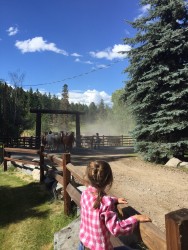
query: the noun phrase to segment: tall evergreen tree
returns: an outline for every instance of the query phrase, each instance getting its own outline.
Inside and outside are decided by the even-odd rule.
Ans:
[[[69,95],[68,86],[69,85],[65,84],[63,86],[62,92],[61,105],[61,109],[67,111],[69,110],[69,105],[70,107],[69,100]],[[62,120],[61,118],[63,125],[63,130],[68,130],[69,128],[69,119],[68,115],[64,114]]]
[[[186,1],[180,0],[141,0],[141,6],[145,6],[149,7],[147,15],[129,23],[138,31],[134,38],[126,38],[125,42],[131,44],[132,48],[128,55],[130,62],[130,66],[124,71],[129,73],[129,79],[126,84],[124,98],[130,102],[137,124],[134,134],[136,141],[136,147],[137,151],[144,155],[146,160],[158,162],[166,161],[170,156],[181,156],[182,152],[188,147],[188,51],[188,10],[186,6]]]
[[[97,114],[97,107],[95,103],[93,102],[91,102],[89,106],[88,111],[87,118],[89,122],[93,122],[93,124],[96,120]]]
[[[102,98],[98,106],[98,113],[99,119],[103,119],[101,120],[105,119],[107,114],[106,115],[106,110],[105,106],[104,101]]]

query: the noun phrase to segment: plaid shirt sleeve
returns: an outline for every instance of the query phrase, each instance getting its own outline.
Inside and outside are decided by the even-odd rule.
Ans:
[[[116,212],[114,212],[114,204],[117,203],[117,199],[113,197],[108,197],[108,199],[105,199],[103,210],[100,215],[101,217],[105,222],[106,227],[107,227],[111,234],[112,234],[115,236],[124,235],[128,235],[132,233],[136,226],[137,226],[138,222],[134,217],[129,217],[128,219],[124,220],[119,220]]]

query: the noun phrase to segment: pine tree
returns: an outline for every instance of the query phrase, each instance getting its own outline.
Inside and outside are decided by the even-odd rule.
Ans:
[[[69,95],[68,86],[69,85],[65,84],[63,86],[62,92],[61,105],[61,109],[67,111],[69,110]],[[62,130],[66,130],[66,132],[69,128],[69,118],[67,114],[64,114],[62,118],[63,127]]]
[[[87,117],[89,122],[93,122],[93,124],[96,120],[97,116],[97,112],[98,110],[96,104],[93,102],[91,102],[89,106]]]
[[[104,101],[102,98],[98,106],[98,118],[102,120],[104,120],[105,119],[107,114],[106,115],[106,110],[105,106]]]
[[[134,134],[136,141],[136,150],[145,156],[146,160],[158,162],[162,162],[173,156],[180,157],[188,146],[188,51],[188,11],[185,0],[141,0],[141,6],[147,5],[149,8],[147,15],[128,23],[138,31],[134,38],[126,38],[125,42],[130,44],[132,48],[128,55],[130,62],[130,66],[124,71],[129,73],[129,79],[126,84],[124,96],[131,106],[137,125]]]

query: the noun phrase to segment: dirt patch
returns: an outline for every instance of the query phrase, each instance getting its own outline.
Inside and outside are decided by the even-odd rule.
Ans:
[[[120,196],[126,197],[130,205],[135,208],[138,212],[148,214],[151,218],[153,223],[163,231],[165,231],[165,220],[164,216],[168,213],[182,208],[188,208],[188,174],[178,169],[171,168],[144,162],[143,160],[137,157],[123,158],[114,162],[110,162],[115,178],[113,187],[112,191]]]
[[[82,156],[77,157],[73,155],[72,161],[78,164],[84,165],[88,160],[95,159],[103,159],[108,161],[112,168],[114,175],[114,183],[112,189],[111,188],[112,193],[116,194],[120,197],[125,197],[128,201],[129,205],[133,207],[141,213],[147,214],[151,217],[152,221],[161,231],[165,231],[165,214],[183,208],[188,208],[188,172],[185,172],[178,168],[168,167],[150,163],[144,161],[140,158],[132,155],[133,149],[129,148],[127,149],[123,148],[119,149],[112,149],[88,152],[88,155],[85,151]]]

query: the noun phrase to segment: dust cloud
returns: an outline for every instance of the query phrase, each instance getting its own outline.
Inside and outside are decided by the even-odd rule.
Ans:
[[[94,123],[88,123],[84,125],[81,125],[81,135],[85,136],[89,136],[94,135],[98,132],[100,136],[104,135],[109,136],[114,136],[127,135],[131,135],[131,133],[134,128],[133,124],[124,124],[122,121],[108,120],[105,119],[104,121],[98,121]]]

